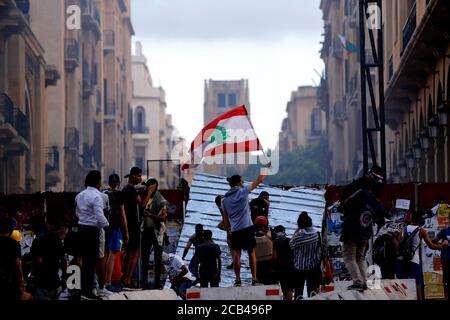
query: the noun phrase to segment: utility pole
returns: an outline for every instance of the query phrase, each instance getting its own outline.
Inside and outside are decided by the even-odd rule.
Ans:
[[[386,149],[384,95],[384,52],[382,22],[382,0],[359,0],[360,46],[360,63],[362,118],[363,150],[363,163],[364,173],[367,173],[369,169],[369,159],[371,159],[372,165],[379,164],[383,169],[383,176],[386,180]],[[379,84],[377,89],[373,82],[372,77],[372,69],[377,72]],[[374,136],[378,138],[379,133],[380,145],[380,153],[378,157],[375,147]],[[373,115],[373,124],[369,125],[368,118],[370,111]],[[366,43],[366,30],[369,38],[369,44],[368,49]],[[367,92],[369,93],[370,105],[368,106]],[[375,90],[378,90],[378,100],[377,98]]]

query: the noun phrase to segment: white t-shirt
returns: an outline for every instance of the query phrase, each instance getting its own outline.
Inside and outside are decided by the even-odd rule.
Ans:
[[[420,247],[420,232],[421,231],[417,232],[413,239],[412,244],[412,248],[415,250],[413,258],[412,257],[411,262],[418,264],[420,264],[420,259],[419,254],[420,250],[419,245]],[[414,232],[417,228],[420,228],[417,226],[409,225],[408,224],[407,229],[408,234],[410,234]]]
[[[169,254],[169,257],[168,264],[166,264],[166,269],[169,276],[171,278],[177,277],[181,272],[182,271],[182,267],[185,266],[184,262],[180,257],[173,254]],[[184,277],[190,279],[188,280],[194,281],[195,279],[192,274],[188,271],[188,272]]]

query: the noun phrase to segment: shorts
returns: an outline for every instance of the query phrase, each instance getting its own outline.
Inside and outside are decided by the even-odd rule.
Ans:
[[[129,228],[129,240],[127,246],[127,250],[132,251],[136,251],[140,249],[141,243],[141,234],[140,227],[136,228]]]
[[[99,254],[98,258],[100,259],[103,259],[105,256],[105,231],[104,229],[100,229],[99,236]]]
[[[231,242],[231,248],[234,250],[244,250],[249,251],[255,248],[256,247],[255,232],[254,226],[251,226],[251,227],[240,230],[233,232],[232,231]]]
[[[109,251],[117,252],[121,251],[123,238],[122,233],[120,228],[115,228],[106,234],[106,249]]]

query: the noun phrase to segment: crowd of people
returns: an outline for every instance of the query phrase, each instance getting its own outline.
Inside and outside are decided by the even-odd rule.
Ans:
[[[141,168],[133,167],[125,178],[128,183],[121,189],[121,178],[113,173],[108,180],[109,188],[101,191],[102,179],[100,172],[92,171],[86,176],[85,183],[86,189],[76,196],[76,228],[72,229],[57,219],[53,220],[39,216],[34,217],[32,222],[35,238],[25,267],[19,243],[13,239],[14,223],[11,218],[0,216],[0,245],[3,257],[0,261],[0,300],[57,300],[62,291],[67,291],[68,265],[80,266],[81,271],[81,288],[69,290],[72,299],[99,300],[106,296],[124,290],[161,289],[165,286],[161,275],[166,274],[174,290],[181,298],[186,299],[186,290],[195,285],[203,287],[219,287],[221,282],[222,254],[220,246],[213,241],[214,235],[212,230],[207,230],[200,224],[195,227],[195,232],[188,240],[182,255],[168,254],[163,251],[168,213],[168,202],[158,190],[158,180],[151,178],[143,182]],[[314,226],[311,218],[307,212],[301,212],[298,217],[296,231],[289,237],[283,225],[270,226],[270,195],[264,191],[256,198],[250,201],[249,196],[264,180],[265,176],[261,175],[252,183],[246,185],[241,176],[235,175],[227,179],[230,187],[229,191],[216,197],[215,203],[223,218],[216,229],[226,232],[227,242],[233,262],[225,268],[234,270],[235,277],[234,286],[241,287],[241,255],[244,250],[248,254],[253,286],[280,284],[285,300],[300,299],[317,294],[324,281],[322,236]],[[373,236],[373,223],[383,227],[387,214],[380,201],[383,183],[379,168],[375,167],[366,175],[346,187],[342,193],[340,202],[344,216],[342,235],[344,261],[354,283],[347,289],[362,291],[367,290],[367,269],[366,256],[369,239]],[[418,249],[422,240],[432,249],[441,250],[445,285],[449,280],[450,251],[449,246],[450,228],[444,229],[433,239],[428,239],[428,234],[423,228],[423,214],[416,211],[406,229],[405,239],[399,241],[395,268],[382,266],[383,272],[397,278],[414,278],[419,288],[424,284]],[[149,262],[152,251],[154,256],[154,280],[149,282]],[[184,262],[193,245],[195,251],[188,266]]]

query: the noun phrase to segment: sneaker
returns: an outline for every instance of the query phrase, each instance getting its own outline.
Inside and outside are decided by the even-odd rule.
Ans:
[[[105,297],[113,294],[114,293],[105,288],[97,290],[97,295],[101,297]]]
[[[114,293],[118,293],[122,291],[122,288],[119,287],[112,284],[110,284],[108,285],[104,288],[110,292]]]
[[[252,286],[261,286],[264,284],[262,284],[257,280],[252,280]]]
[[[241,287],[242,285],[241,280],[235,280],[234,285],[234,287]]]

